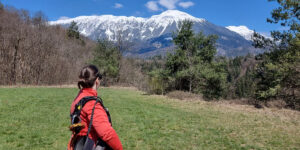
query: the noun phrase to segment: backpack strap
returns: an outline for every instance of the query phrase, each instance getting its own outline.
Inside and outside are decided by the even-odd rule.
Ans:
[[[101,106],[102,106],[106,113],[109,121],[112,127],[112,124],[110,114],[108,110],[103,104],[103,102],[101,98],[99,97],[92,97],[97,99],[96,100],[96,101],[92,110],[92,112],[89,125],[87,135],[88,136],[90,132],[93,120],[93,118],[95,107],[97,103],[98,102],[99,102]],[[88,99],[93,99],[89,97]]]
[[[97,97],[93,96],[85,96],[87,97],[83,97],[75,106],[74,112],[70,115],[73,115],[80,116],[80,114],[82,109],[86,103],[92,100],[97,100]]]
[[[88,142],[92,140],[89,140],[88,136],[91,130],[92,126],[93,119],[95,107],[98,102],[99,102],[102,107],[105,111],[107,115],[109,121],[112,126],[110,114],[108,110],[103,104],[103,102],[101,98],[100,97],[92,96],[86,96],[88,97],[83,97],[75,106],[74,112],[70,115],[72,120],[72,124],[76,128],[76,124],[82,125],[76,129],[70,131],[74,131],[73,132],[74,137],[72,138],[71,145],[77,145],[74,143],[78,142],[77,136],[76,136],[84,126],[80,123],[81,121],[80,114],[82,109],[86,103],[92,100],[95,100],[95,103],[93,107],[89,125],[88,127],[88,131],[86,135],[87,136],[84,136],[85,141],[84,144],[82,143],[84,147],[87,145],[93,146],[94,145],[92,141],[92,144],[87,144]],[[106,148],[106,149],[110,150],[110,147],[100,138],[98,138],[97,143],[97,145],[99,145]]]
[[[93,118],[95,107],[98,101],[98,99],[96,99],[94,106],[92,110],[92,112],[89,125],[87,135],[85,136],[88,136],[90,132],[93,120]]]
[[[75,106],[75,108],[72,114],[70,115],[72,120],[71,124],[73,125],[73,128],[77,126],[75,125],[79,125],[78,123],[82,122],[81,121],[80,117],[81,111],[85,104],[90,101],[93,100],[95,100],[95,103],[92,112],[88,129],[88,131],[87,136],[90,132],[91,128],[92,125],[94,112],[96,104],[99,102],[101,106],[102,106],[106,113],[109,121],[112,126],[112,124],[110,114],[107,108],[103,105],[103,101],[100,97],[92,96],[85,96],[87,97],[83,97]],[[76,133],[79,133],[80,129],[80,127],[78,127],[76,131]]]

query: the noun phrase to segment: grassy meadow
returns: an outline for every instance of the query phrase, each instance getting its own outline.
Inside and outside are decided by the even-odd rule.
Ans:
[[[249,106],[224,104],[215,102],[193,101],[184,101],[171,99],[161,96],[146,95],[139,91],[133,89],[115,88],[101,88],[99,92],[104,101],[105,106],[109,108],[112,117],[113,125],[119,136],[122,142],[124,149],[128,150],[179,149],[195,150],[206,149],[300,149],[300,113],[295,111],[288,110],[268,109],[261,110],[255,109]],[[0,88],[0,150],[21,150],[50,149],[65,150],[71,133],[68,129],[69,123],[69,111],[71,102],[77,94],[78,89],[74,88],[36,87],[30,88]]]

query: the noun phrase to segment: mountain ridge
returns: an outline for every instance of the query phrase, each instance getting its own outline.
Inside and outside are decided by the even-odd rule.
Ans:
[[[73,18],[66,19],[54,21],[49,21],[50,25],[55,25],[59,24],[65,26],[69,25],[73,21],[75,21],[79,27],[79,31],[84,35],[90,37],[95,40],[98,38],[103,38],[100,33],[99,37],[93,35],[97,29],[106,29],[105,33],[109,40],[116,41],[117,35],[120,30],[123,32],[127,30],[128,24],[133,28],[136,29],[136,28],[141,29],[141,33],[138,39],[148,39],[159,36],[167,32],[167,26],[175,21],[176,23],[176,28],[178,28],[178,22],[185,20],[190,20],[194,22],[204,22],[206,19],[198,18],[194,17],[186,13],[176,10],[168,10],[158,15],[154,15],[149,18],[146,18],[130,16],[129,17],[125,16],[102,15],[98,16],[95,15],[91,16],[80,16]],[[129,33],[129,38],[125,40],[135,40]],[[110,25],[115,25],[113,24],[117,24],[117,26],[113,27]],[[154,28],[158,29],[158,31],[154,31]],[[107,24],[103,24],[104,21]],[[98,27],[102,25],[104,27]],[[89,25],[93,25],[92,27]]]
[[[201,32],[207,35],[211,34],[215,34],[219,36],[217,44],[218,55],[233,56],[245,55],[248,53],[258,53],[259,51],[252,46],[250,41],[246,39],[241,35],[224,27],[216,25],[202,18],[197,18],[192,16],[187,13],[176,10],[168,10],[158,15],[154,15],[148,18],[129,16],[115,16],[111,15],[91,16],[82,16],[49,22],[50,25],[61,25],[67,28],[73,20],[76,22],[79,28],[80,33],[94,40],[105,38],[112,41],[116,41],[119,34],[123,34],[124,39],[131,42],[140,43],[133,47],[129,55],[145,57],[151,52],[160,50],[154,54],[158,54],[165,55],[168,49],[172,46],[172,40],[164,40],[167,39],[171,39],[173,36],[165,36],[178,30],[181,21],[188,20],[194,22],[193,29],[196,33]],[[144,53],[140,53],[141,49]],[[158,46],[162,44],[162,47]],[[164,37],[164,39],[159,37]]]

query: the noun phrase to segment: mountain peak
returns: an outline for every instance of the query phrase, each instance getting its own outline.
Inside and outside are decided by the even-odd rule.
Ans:
[[[177,20],[186,20],[197,21],[201,22],[205,21],[205,19],[199,18],[194,17],[189,14],[188,13],[177,10],[167,10],[161,13],[162,14],[152,16],[150,19],[165,19],[167,18]]]
[[[251,40],[252,34],[253,36],[254,31],[249,29],[247,26],[242,25],[240,26],[227,26],[226,28],[239,34],[243,37],[248,40]]]
[[[159,20],[176,20],[174,21],[189,20],[198,22],[202,22],[206,20],[205,19],[199,18],[194,17],[189,14],[188,13],[177,10],[167,10],[158,15],[154,15],[149,19],[152,20],[150,19]]]

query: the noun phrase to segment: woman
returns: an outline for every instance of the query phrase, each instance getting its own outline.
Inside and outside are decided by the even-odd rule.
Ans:
[[[87,135],[89,125],[92,114],[93,108],[95,107],[93,115],[92,127],[88,136],[91,139],[96,143],[99,138],[108,145],[111,149],[118,150],[123,150],[122,145],[117,134],[110,124],[107,114],[103,107],[99,104],[95,105],[95,101],[93,100],[87,102],[81,110],[80,114],[81,124],[84,126],[76,136],[83,137]],[[80,89],[79,93],[73,102],[71,106],[71,111],[70,109],[71,115],[75,111],[75,106],[83,97],[90,96],[97,96],[97,90],[100,85],[101,76],[98,71],[97,67],[93,65],[89,65],[85,67],[80,71],[78,84],[78,88]],[[76,149],[72,140],[75,136],[73,135],[68,145],[69,149]]]

